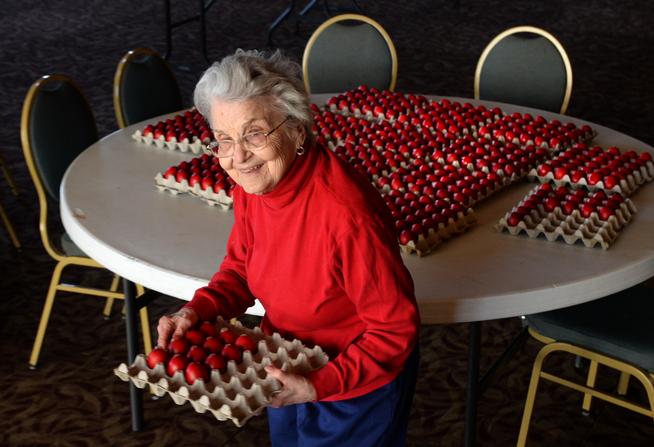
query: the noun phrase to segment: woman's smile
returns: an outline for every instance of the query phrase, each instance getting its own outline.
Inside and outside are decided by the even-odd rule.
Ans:
[[[261,163],[251,167],[243,168],[237,168],[237,169],[242,175],[246,175],[250,174],[257,173],[263,165],[263,163]]]

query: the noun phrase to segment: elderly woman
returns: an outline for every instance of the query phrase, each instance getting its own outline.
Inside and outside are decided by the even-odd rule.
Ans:
[[[419,321],[412,280],[401,259],[392,221],[383,200],[367,180],[329,150],[317,145],[311,132],[312,120],[308,97],[298,76],[299,66],[277,52],[269,56],[256,51],[239,51],[208,68],[198,83],[194,95],[196,107],[209,121],[217,141],[210,148],[237,186],[233,193],[234,226],[227,244],[227,253],[208,286],[198,289],[190,302],[176,313],[159,319],[159,345],[165,348],[171,337],[180,336],[199,321],[240,316],[258,297],[266,311],[260,327],[266,333],[278,332],[286,338],[296,338],[309,345],[320,345],[331,357],[326,366],[304,375],[289,374],[271,366],[266,371],[283,385],[267,412],[273,445],[368,446],[403,445],[417,373],[417,336]]]

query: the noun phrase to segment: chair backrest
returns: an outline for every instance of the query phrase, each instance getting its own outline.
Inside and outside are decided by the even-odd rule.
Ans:
[[[89,146],[98,140],[98,134],[93,113],[84,95],[72,79],[64,75],[57,74],[42,77],[31,86],[23,104],[21,120],[21,139],[24,156],[38,195],[40,207],[40,231],[45,248],[52,257],[58,260],[61,254],[54,250],[47,233],[47,217],[48,198],[59,202],[59,187],[65,171],[75,158]]]
[[[344,14],[331,18],[318,27],[309,40],[305,48],[303,58],[303,76],[306,89],[310,93],[335,93],[351,89],[363,84],[380,89],[394,90],[397,77],[397,54],[391,38],[379,23],[368,17],[356,14]]]
[[[34,182],[37,186],[41,185],[50,198],[58,202],[59,198],[59,186],[66,170],[72,161],[84,150],[99,138],[93,113],[84,95],[72,79],[63,75],[51,75],[42,77],[33,84],[28,92],[22,109],[21,128],[21,136],[24,155]]]
[[[180,90],[175,76],[167,62],[156,52],[147,48],[138,48],[128,52],[119,62],[114,78],[113,96],[116,118],[120,128],[154,117],[182,109],[182,102]]]
[[[566,113],[572,90],[572,69],[566,52],[558,40],[548,32],[531,26],[521,26],[506,30],[494,38],[483,51],[476,68],[474,86],[474,95],[476,99],[492,100],[527,106],[560,113]]]

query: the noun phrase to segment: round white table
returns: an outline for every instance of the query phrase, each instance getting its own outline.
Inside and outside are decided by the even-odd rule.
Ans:
[[[609,250],[591,249],[582,246],[513,236],[498,232],[493,228],[502,215],[516,204],[535,184],[523,180],[475,206],[478,223],[464,234],[443,244],[433,253],[424,257],[402,255],[413,278],[423,324],[479,321],[528,314],[577,304],[611,294],[636,284],[654,275],[654,238],[650,237],[654,222],[654,189],[644,185],[632,198],[639,212]],[[136,142],[130,137],[135,130],[144,127],[143,122],[112,133],[90,147],[72,163],[61,184],[61,215],[66,230],[72,239],[85,253],[119,275],[159,292],[189,301],[196,289],[206,284],[225,255],[225,245],[233,223],[233,214],[208,205],[194,197],[158,191],[153,182],[155,174],[194,155],[187,153],[163,150]],[[654,151],[650,146],[623,134],[589,123],[599,133],[593,142],[603,146],[615,145],[621,148]],[[585,121],[524,108],[499,104],[506,111],[525,111],[580,124]],[[261,315],[264,310],[257,304],[249,313]]]
[[[433,253],[423,258],[404,254],[404,261],[412,275],[423,324],[470,322],[470,334],[465,445],[473,445],[478,394],[483,385],[479,380],[479,321],[529,314],[579,304],[620,291],[654,276],[654,239],[650,236],[654,223],[654,188],[645,185],[632,196],[639,212],[608,251],[499,233],[493,227],[535,184],[522,180],[475,206],[478,223],[465,233],[443,244]],[[191,299],[196,289],[207,284],[225,254],[225,245],[233,223],[233,213],[213,207],[194,197],[157,191],[153,177],[170,166],[191,158],[193,154],[159,149],[136,142],[131,135],[146,124],[140,123],[112,133],[87,149],[71,164],[61,184],[60,204],[63,223],[72,240],[89,256],[124,278],[158,292],[185,300]],[[619,132],[574,118],[506,104],[482,102],[489,106],[500,106],[504,112],[518,111],[592,126],[598,132],[593,144],[654,152],[652,147]],[[127,299],[128,362],[136,355],[136,312],[132,298]],[[135,430],[141,429],[140,397],[132,386],[132,423]],[[247,312],[262,316],[263,308],[258,304]],[[322,105],[330,95],[316,95],[313,101]],[[127,295],[133,294],[133,286],[126,282]],[[450,98],[458,101],[481,102],[458,98]]]

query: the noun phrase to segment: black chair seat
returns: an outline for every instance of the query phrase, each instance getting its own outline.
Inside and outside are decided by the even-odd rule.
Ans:
[[[88,257],[79,247],[75,244],[67,233],[62,233],[60,240],[62,249],[67,256]]]
[[[651,328],[654,311],[654,299],[652,299],[652,289],[639,285],[608,297],[580,305],[527,316],[528,324],[541,334],[559,341],[571,343],[633,364],[649,371],[654,371],[654,332]]]

